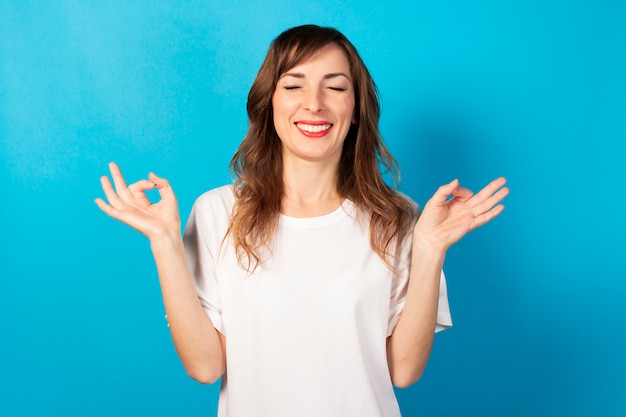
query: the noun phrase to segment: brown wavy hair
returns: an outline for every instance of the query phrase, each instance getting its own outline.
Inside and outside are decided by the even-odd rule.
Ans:
[[[349,63],[355,94],[355,114],[356,124],[352,125],[345,139],[338,169],[337,190],[341,196],[352,201],[361,213],[365,213],[369,218],[371,247],[393,271],[391,256],[410,231],[416,216],[415,207],[410,201],[395,190],[399,176],[398,165],[383,142],[378,129],[380,110],[378,91],[370,74],[355,48],[343,34],[333,28],[306,25],[289,29],[278,36],[272,43],[248,95],[247,109],[249,120],[249,130],[232,159],[230,166],[235,179],[234,188],[236,199],[228,231],[232,238],[240,264],[252,272],[262,260],[261,251],[268,248],[277,228],[283,195],[282,146],[273,123],[272,99],[278,80],[282,74],[310,58],[327,45],[334,43],[344,51]],[[383,179],[382,166],[392,175],[394,188],[387,185]]]

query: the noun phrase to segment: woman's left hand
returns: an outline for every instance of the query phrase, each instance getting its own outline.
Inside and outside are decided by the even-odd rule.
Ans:
[[[448,184],[441,186],[425,206],[414,229],[414,241],[435,250],[445,251],[469,232],[489,222],[501,213],[505,207],[499,203],[509,194],[509,189],[504,186],[506,182],[505,178],[498,178],[475,194],[470,190],[459,186],[459,181],[455,180]]]

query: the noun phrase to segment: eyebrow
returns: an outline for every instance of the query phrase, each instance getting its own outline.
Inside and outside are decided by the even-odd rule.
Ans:
[[[323,78],[325,80],[334,78],[342,76],[350,80],[349,76],[342,72],[338,72],[336,73],[329,73],[324,75]],[[282,78],[288,76],[302,79],[306,76],[302,73],[297,73],[289,72],[291,73],[286,73],[281,76],[280,78]]]

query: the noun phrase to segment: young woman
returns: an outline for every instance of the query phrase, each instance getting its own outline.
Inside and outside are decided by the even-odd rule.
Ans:
[[[127,186],[117,165],[109,165],[115,188],[106,176],[101,183],[109,204],[98,198],[95,203],[106,213],[148,236],[157,266],[166,311],[175,347],[190,377],[208,384],[222,377],[219,415],[243,417],[400,416],[392,385],[406,387],[420,378],[430,353],[435,331],[451,325],[442,267],[447,249],[470,231],[490,221],[504,209],[500,202],[508,193],[504,178],[496,179],[477,194],[459,186],[456,180],[439,188],[418,217],[417,205],[383,182],[380,164],[395,172],[395,165],[378,132],[379,104],[373,80],[352,44],[337,30],[309,25],[289,29],[274,40],[250,91],[248,100],[249,130],[231,163],[235,183],[212,190],[197,199],[188,221],[183,241],[176,197],[167,181],[155,175]],[[162,199],[154,205],[148,201],[144,191],[157,187]]]

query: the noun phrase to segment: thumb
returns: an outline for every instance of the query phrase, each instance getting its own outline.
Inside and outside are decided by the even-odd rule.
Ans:
[[[449,196],[453,194],[457,190],[460,182],[456,179],[451,182],[447,184],[440,186],[427,204],[434,204],[438,206],[443,206]]]

